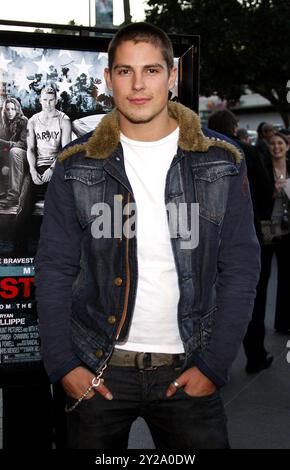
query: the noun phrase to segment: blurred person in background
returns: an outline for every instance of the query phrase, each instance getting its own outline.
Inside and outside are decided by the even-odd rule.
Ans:
[[[242,141],[237,138],[237,132],[238,122],[234,114],[228,110],[221,110],[211,115],[208,121],[208,127],[229,137],[239,145],[244,151],[247,167],[254,212],[254,218],[256,231],[260,244],[262,244],[261,218],[268,218],[262,215],[261,208],[264,208],[264,197],[269,201],[272,201],[273,189],[270,181],[269,172],[266,168],[264,161],[258,153],[256,147]],[[244,348],[247,359],[246,370],[250,373],[254,373],[270,366],[274,358],[266,351],[264,344],[265,338],[265,325],[264,325],[266,297],[263,297],[265,293],[264,284],[264,276],[261,275],[260,284],[260,296],[256,300],[253,314],[244,339]]]
[[[238,128],[236,132],[236,137],[242,142],[247,143],[245,144],[250,144],[250,140],[249,135],[247,129],[243,128]]]
[[[283,128],[285,129],[281,129],[280,131],[287,139],[289,146],[290,144],[290,129],[289,129]],[[288,160],[290,157],[290,150],[288,150],[287,155]]]
[[[269,142],[275,131],[275,129],[273,125],[269,123],[265,122],[263,122],[258,125],[257,130],[258,137],[257,139],[256,146],[259,153],[264,159],[267,162],[271,162],[272,158],[272,156],[269,149]]]
[[[254,183],[264,171],[264,166],[258,153],[256,147],[246,142],[245,133],[246,129],[240,130],[238,128],[238,121],[234,113],[227,109],[223,109],[215,112],[208,118],[208,128],[226,136],[233,140],[243,150],[245,157],[252,198],[254,206],[254,213],[255,211],[255,205],[253,187],[254,189]],[[245,137],[242,139],[237,135],[239,134]]]
[[[290,173],[290,163],[285,156],[289,150],[289,144],[285,136],[279,132],[275,132],[268,143],[272,159],[266,165],[267,174],[263,181],[255,188],[256,196],[256,212],[262,225],[262,233],[260,238],[261,248],[261,274],[257,289],[257,294],[252,319],[249,325],[244,341],[245,350],[248,357],[247,372],[255,373],[270,366],[274,358],[264,349],[262,352],[262,338],[265,334],[265,324],[264,326],[268,282],[271,274],[272,255],[276,254],[277,264],[277,289],[274,326],[277,332],[288,335],[290,334],[289,293],[290,237],[289,211],[290,207],[289,198],[286,193],[287,183]],[[271,221],[271,238],[267,239],[263,221]]]
[[[285,282],[287,278],[286,266],[290,260],[286,260],[289,247],[289,234],[290,230],[288,217],[289,205],[289,200],[288,181],[290,173],[290,163],[287,159],[287,153],[289,150],[289,143],[285,135],[280,132],[275,132],[270,141],[269,146],[272,157],[272,161],[266,167],[269,176],[270,186],[271,199],[264,194],[259,198],[260,204],[260,219],[266,219],[276,217],[281,217],[283,232],[279,238],[269,247],[267,247],[267,251],[275,251],[278,264],[278,284],[275,326],[276,330],[283,333],[288,333],[290,328],[290,317],[285,310],[287,306],[287,286]],[[280,254],[283,250],[283,256]],[[285,270],[283,275],[283,266]]]

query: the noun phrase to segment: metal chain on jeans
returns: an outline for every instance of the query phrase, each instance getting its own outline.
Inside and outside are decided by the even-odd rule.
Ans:
[[[65,412],[69,413],[73,411],[87,396],[90,392],[92,390],[99,387],[100,383],[104,380],[100,378],[102,377],[104,371],[107,367],[106,363],[103,368],[101,370],[97,375],[93,377],[91,384],[83,394],[77,400],[71,407],[65,407]]]

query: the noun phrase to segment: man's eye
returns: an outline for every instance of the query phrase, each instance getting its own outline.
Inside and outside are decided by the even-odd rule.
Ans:
[[[128,75],[130,74],[130,70],[128,69],[120,69],[119,72],[120,75]]]
[[[148,71],[148,73],[152,75],[158,73],[158,70],[154,68],[149,68]]]

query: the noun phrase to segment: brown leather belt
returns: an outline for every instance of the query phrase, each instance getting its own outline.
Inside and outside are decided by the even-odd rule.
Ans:
[[[110,365],[121,367],[133,367],[139,370],[153,370],[159,367],[166,366],[172,366],[176,368],[180,368],[183,364],[185,359],[185,353],[177,354],[153,353],[149,353],[130,351],[118,349],[114,349],[114,351],[109,362],[109,366]]]

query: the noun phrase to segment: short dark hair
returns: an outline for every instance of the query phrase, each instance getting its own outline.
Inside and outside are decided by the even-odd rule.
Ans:
[[[221,110],[217,111],[210,116],[208,120],[208,127],[213,130],[222,134],[228,135],[228,134],[232,135],[234,133],[235,129],[238,125],[238,121],[234,114],[229,110],[227,109],[223,109],[225,110]]]
[[[41,97],[44,93],[49,94],[53,94],[56,99],[57,99],[57,93],[56,86],[52,83],[47,83],[42,87],[41,92]]]
[[[249,135],[247,129],[243,128],[240,128],[238,129],[236,134],[239,139],[245,139],[249,137]]]
[[[111,73],[117,49],[122,42],[128,41],[132,41],[136,44],[140,42],[147,42],[161,49],[162,56],[166,62],[169,71],[174,67],[174,57],[172,44],[169,38],[165,32],[159,28],[149,23],[141,22],[131,23],[119,29],[111,41],[108,48],[108,62],[109,70]]]

